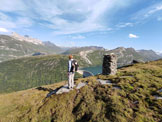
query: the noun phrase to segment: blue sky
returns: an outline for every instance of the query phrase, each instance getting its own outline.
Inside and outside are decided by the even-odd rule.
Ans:
[[[156,51],[162,52],[162,0],[0,0],[0,34],[8,34],[12,32],[16,32],[22,35],[28,35],[32,37],[37,38],[43,41],[50,41],[60,46],[98,46],[102,46],[108,49],[112,49],[120,46],[127,47],[132,47],[136,49],[152,49]]]

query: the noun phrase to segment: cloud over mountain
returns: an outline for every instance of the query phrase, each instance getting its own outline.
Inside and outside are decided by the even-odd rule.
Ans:
[[[0,28],[0,32],[7,32],[9,31],[5,28]]]
[[[129,34],[129,38],[138,38],[140,37],[134,34]]]

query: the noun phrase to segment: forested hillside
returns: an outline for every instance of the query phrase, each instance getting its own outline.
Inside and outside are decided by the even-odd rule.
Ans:
[[[67,74],[68,58],[67,56],[59,55],[51,55],[47,56],[43,56],[29,57],[12,60],[0,63],[0,92],[9,92],[21,90],[30,88],[42,85],[55,83],[58,82],[65,80],[67,80]],[[81,66],[84,64],[85,64],[84,61],[79,61]],[[76,59],[79,59],[77,58],[79,57],[75,56]]]

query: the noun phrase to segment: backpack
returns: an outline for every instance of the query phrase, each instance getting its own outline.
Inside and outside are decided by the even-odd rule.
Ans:
[[[77,61],[75,60],[73,60],[72,63],[72,68],[71,68],[73,72],[78,70],[78,68],[79,66]]]

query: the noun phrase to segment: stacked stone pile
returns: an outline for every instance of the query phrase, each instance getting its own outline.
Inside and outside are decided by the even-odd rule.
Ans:
[[[102,74],[105,75],[115,75],[117,71],[117,56],[115,54],[112,54],[108,55],[104,55],[103,63],[102,70]]]

